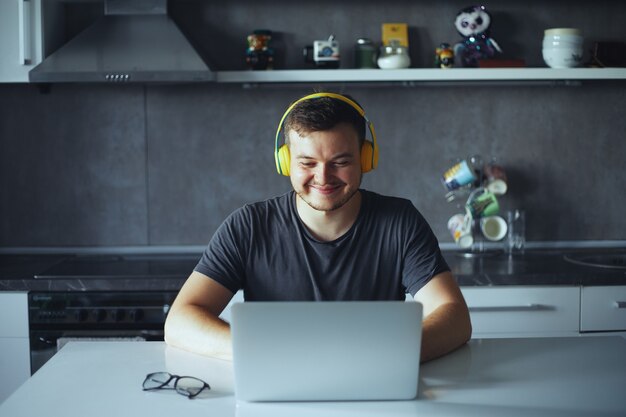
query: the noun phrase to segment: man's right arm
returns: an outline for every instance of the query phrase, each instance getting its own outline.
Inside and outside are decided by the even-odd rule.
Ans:
[[[194,271],[184,284],[170,309],[165,324],[165,341],[169,345],[199,354],[228,360],[232,360],[232,349],[230,325],[218,317],[234,295],[230,290],[203,274]]]

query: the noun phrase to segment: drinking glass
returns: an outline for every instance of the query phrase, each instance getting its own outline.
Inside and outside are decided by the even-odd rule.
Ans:
[[[526,229],[525,213],[523,210],[515,209],[507,212],[507,220],[508,232],[506,242],[506,250],[508,254],[517,253],[523,253],[525,244],[525,227]]]

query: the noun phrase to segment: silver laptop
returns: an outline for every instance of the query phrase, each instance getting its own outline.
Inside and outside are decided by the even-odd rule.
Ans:
[[[418,302],[385,301],[367,302],[255,302],[237,303],[232,306],[231,322],[235,392],[236,399],[242,401],[329,401],[352,400],[403,400],[416,398],[417,392],[422,325],[422,305]]]

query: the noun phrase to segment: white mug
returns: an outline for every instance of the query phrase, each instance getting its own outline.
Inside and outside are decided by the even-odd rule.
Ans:
[[[499,216],[490,216],[480,219],[480,227],[482,232],[486,239],[493,241],[498,241],[504,238],[506,234],[508,229],[506,220]]]
[[[450,232],[455,241],[460,247],[465,248],[470,247],[473,243],[473,237],[471,231],[471,218],[469,215],[457,214],[450,218],[447,225]]]

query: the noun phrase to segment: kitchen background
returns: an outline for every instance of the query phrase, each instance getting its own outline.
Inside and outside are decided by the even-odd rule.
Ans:
[[[358,100],[376,127],[380,148],[380,168],[364,177],[363,188],[411,199],[428,220],[442,243],[453,242],[446,228],[447,219],[459,210],[455,202],[447,204],[439,177],[457,159],[473,154],[494,157],[508,169],[509,191],[501,200],[504,208],[521,208],[527,211],[527,241],[626,240],[624,156],[626,152],[626,84],[622,81],[585,81],[581,85],[543,84],[453,84],[405,86],[398,84],[267,85],[249,86],[205,83],[160,85],[56,84],[45,90],[29,84],[0,84],[0,247],[205,245],[226,215],[243,204],[277,195],[290,189],[289,180],[275,173],[273,142],[277,122],[291,101],[320,87],[350,94]],[[353,45],[359,36],[379,40],[382,22],[408,22],[412,67],[432,67],[434,48],[443,41],[454,43],[460,39],[452,24],[457,11],[472,2],[450,1],[440,5],[424,1],[250,1],[171,1],[171,14],[201,53],[218,70],[244,70],[245,36],[260,27],[275,31],[276,69],[302,68],[301,47],[334,34],[341,44],[343,69],[353,67]],[[540,53],[543,30],[550,27],[577,27],[582,29],[588,48],[594,40],[626,40],[626,3],[618,0],[590,1],[496,1],[485,3],[493,16],[492,34],[509,58],[524,58],[527,65],[544,67]],[[103,12],[100,2],[68,2],[64,8],[64,38],[70,38]]]

